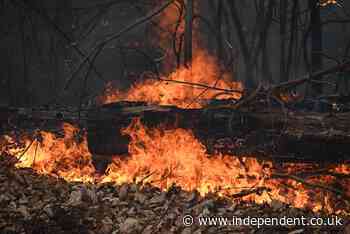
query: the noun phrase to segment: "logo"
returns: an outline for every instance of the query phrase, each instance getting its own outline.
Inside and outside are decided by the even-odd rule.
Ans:
[[[193,225],[194,221],[193,217],[190,215],[185,215],[183,218],[183,222],[184,226],[188,227]]]

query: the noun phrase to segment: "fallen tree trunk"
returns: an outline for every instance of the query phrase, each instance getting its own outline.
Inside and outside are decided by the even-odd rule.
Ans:
[[[239,111],[228,108],[181,109],[173,106],[154,106],[141,102],[119,102],[88,110],[83,110],[80,116],[80,122],[87,127],[89,150],[96,155],[123,155],[128,154],[128,145],[130,141],[129,136],[121,134],[121,130],[129,125],[134,118],[140,118],[144,125],[151,128],[160,125],[170,128],[179,128],[190,129],[206,146],[209,153],[217,152],[239,156],[251,156],[270,159],[294,161],[347,161],[350,156],[350,113],[339,113],[331,115],[327,113],[297,112],[283,112],[279,109],[266,111],[260,110],[251,111],[243,108]],[[68,110],[45,110],[2,108],[0,114],[3,123],[10,116],[21,120],[25,119],[31,122],[46,120],[75,122],[79,120],[79,116],[74,109]]]
[[[168,128],[183,128],[192,130],[197,137],[205,144],[210,153],[217,152],[226,153],[241,156],[250,156],[263,157],[281,160],[325,161],[346,161],[350,155],[350,113],[340,113],[335,115],[306,112],[294,112],[284,113],[279,110],[264,112],[236,111],[226,108],[212,110],[204,109],[181,109],[169,106],[151,106],[140,103],[117,103],[104,106],[89,112],[88,131],[89,148],[93,152],[100,155],[127,154],[129,137],[121,134],[121,130],[129,125],[134,118],[139,118],[147,127],[155,127],[159,125]]]

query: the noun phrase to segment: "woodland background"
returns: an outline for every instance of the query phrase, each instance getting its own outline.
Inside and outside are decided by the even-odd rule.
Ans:
[[[157,42],[157,35],[162,28],[158,24],[160,15],[122,35],[119,39],[109,42],[95,61],[93,71],[89,72],[88,64],[67,84],[84,54],[98,42],[121,30],[165,2],[158,0],[48,0],[0,0],[0,62],[1,66],[0,87],[0,105],[21,106],[37,106],[49,104],[55,96],[60,96],[59,104],[76,105],[81,98],[86,104],[102,91],[107,82],[111,81],[121,88],[126,88],[140,78],[140,74],[153,68],[154,61],[163,73],[169,72],[177,65],[174,58],[174,67],[164,68],[160,58],[173,55],[164,55],[165,48]],[[270,83],[277,83],[293,79],[343,62],[349,59],[350,47],[350,1],[342,1],[292,0],[196,0],[199,10],[197,17],[201,37],[207,49],[218,57],[225,69],[231,72],[233,79],[240,80],[248,87],[255,87],[259,82]],[[331,83],[326,81],[302,87],[301,91],[310,96],[317,96],[325,92],[332,93],[348,93],[349,85],[345,78],[349,75],[337,73],[330,76]]]

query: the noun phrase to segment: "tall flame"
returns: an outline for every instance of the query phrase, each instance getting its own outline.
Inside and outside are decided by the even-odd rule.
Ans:
[[[202,46],[198,29],[198,22],[194,19],[193,42],[193,60],[190,68],[182,66],[178,68],[167,76],[163,75],[160,80],[155,78],[151,79],[141,80],[132,86],[129,90],[123,91],[116,88],[110,83],[107,84],[104,94],[98,98],[98,103],[105,104],[123,100],[134,101],[144,101],[151,104],[168,105],[175,105],[182,108],[199,108],[204,105],[199,100],[220,99],[237,99],[241,98],[241,92],[227,92],[227,90],[243,91],[242,83],[237,81],[232,81],[232,77],[228,72],[224,72],[217,59],[212,55]],[[158,20],[158,24],[161,29],[158,33],[158,38],[157,43],[167,52],[162,65],[163,70],[169,71],[171,67],[174,67],[174,62],[176,59],[173,53],[173,40],[175,35],[177,45],[180,40],[184,32],[184,20],[181,16],[181,7],[175,4],[173,4],[162,12]],[[194,87],[189,84],[200,84],[206,86],[218,88],[217,90],[206,87]],[[198,7],[196,3],[194,11],[198,12]],[[161,80],[171,80],[173,81],[167,82]],[[184,49],[178,45],[179,49]]]
[[[250,166],[250,171],[246,172],[239,160],[230,156],[225,156],[219,155],[211,157],[207,154],[205,146],[201,144],[189,130],[181,129],[164,130],[158,129],[149,129],[142,125],[139,120],[134,120],[129,127],[124,130],[124,133],[131,136],[132,140],[129,146],[130,157],[125,161],[116,156],[113,162],[108,169],[104,181],[115,181],[120,183],[133,181],[135,178],[152,184],[164,189],[169,188],[172,184],[176,184],[187,190],[192,190],[196,189],[203,195],[208,193],[227,189],[231,191],[239,191],[243,188],[255,186],[256,181],[263,180],[266,173],[261,165],[255,159],[245,159],[246,163]],[[246,176],[240,179],[241,174]]]
[[[109,85],[103,95],[99,98],[99,102],[105,104],[123,100],[134,101],[144,101],[152,104],[167,105],[175,105],[182,108],[199,108],[203,105],[195,99],[208,100],[220,94],[220,99],[229,99],[227,98],[239,99],[242,94],[235,92],[225,92],[211,89],[191,87],[190,85],[185,85],[173,82],[166,82],[156,79],[148,79],[136,83],[128,90],[124,92],[118,90]],[[200,84],[225,90],[243,90],[242,84],[239,82],[230,82],[230,77],[228,73],[222,73],[217,63],[216,59],[205,51],[199,51],[194,57],[191,70],[184,67],[182,67],[170,74],[168,78],[162,78],[176,81]]]

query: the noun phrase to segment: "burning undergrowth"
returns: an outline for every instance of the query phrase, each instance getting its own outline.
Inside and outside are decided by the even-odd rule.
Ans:
[[[350,193],[349,186],[350,168],[346,165],[329,165],[325,168],[306,164],[286,164],[279,166],[269,161],[261,161],[252,157],[238,158],[226,155],[208,155],[205,146],[201,144],[189,130],[181,129],[166,130],[159,128],[148,128],[142,125],[136,118],[124,132],[132,138],[129,147],[130,154],[127,158],[115,156],[112,161],[103,177],[95,175],[85,134],[74,126],[66,123],[62,126],[63,131],[61,136],[45,131],[38,132],[35,139],[24,135],[18,138],[8,136],[2,137],[2,155],[14,155],[18,161],[15,167],[31,167],[38,173],[63,178],[68,181],[92,182],[97,184],[112,183],[120,185],[126,183],[134,183],[153,186],[166,190],[176,185],[187,191],[197,190],[201,195],[215,194],[220,197],[224,197],[238,203],[242,201],[258,203],[268,203],[279,201],[290,205],[294,207],[311,209],[315,212],[320,211],[338,214],[348,214]],[[21,142],[25,144],[21,146],[17,143]]]
[[[97,183],[99,184],[69,182],[49,176],[39,175],[29,168],[15,169],[12,163],[16,163],[11,157],[3,156],[0,160],[0,203],[3,208],[0,213],[0,233],[18,233],[35,234],[40,233],[75,234],[86,234],[97,233],[101,234],[120,233],[141,233],[145,234],[156,233],[162,233],[166,234],[170,231],[177,233],[250,233],[254,232],[265,233],[299,233],[303,232],[310,233],[329,233],[329,226],[311,227],[302,227],[298,226],[269,228],[249,226],[233,226],[221,227],[192,225],[192,227],[185,227],[182,222],[184,215],[191,214],[196,217],[217,215],[227,217],[237,216],[242,217],[266,217],[267,213],[271,217],[312,217],[316,215],[309,210],[297,209],[276,201],[268,205],[260,205],[242,202],[236,203],[209,194],[204,198],[198,195],[197,191],[187,192],[176,186],[171,186],[167,191],[163,191],[158,188],[148,185],[141,185],[136,183],[119,185],[115,185],[108,183]],[[348,231],[346,224],[342,227],[335,227],[334,232]]]
[[[63,178],[69,181],[76,181],[89,182],[93,181],[94,168],[91,162],[91,155],[87,146],[87,140],[85,136],[79,136],[80,130],[69,123],[64,123],[62,126],[61,136],[50,132],[43,131],[35,132],[33,137],[25,133],[19,137],[21,138],[5,136],[4,139],[7,144],[2,147],[4,147],[4,151],[11,155],[15,155],[18,160],[17,167],[24,168],[30,167],[41,174],[45,174]]]
[[[221,154],[209,154],[206,148],[194,135],[191,130],[181,129],[149,128],[141,124],[140,120],[134,119],[130,125],[122,131],[131,137],[128,157],[114,156],[104,175],[96,175],[92,160],[92,156],[88,149],[86,133],[69,123],[63,123],[61,136],[47,131],[39,131],[34,134],[25,134],[18,136],[3,136],[1,146],[1,154],[15,156],[18,161],[16,168],[33,168],[37,173],[65,179],[70,182],[94,183],[97,187],[112,183],[118,186],[128,183],[148,188],[156,188],[162,191],[169,191],[178,186],[188,192],[197,191],[202,196],[213,196],[228,199],[236,205],[245,202],[260,204],[284,203],[294,208],[303,208],[316,212],[349,215],[350,209],[350,169],[349,165],[285,164],[281,164],[256,159],[252,154],[242,158]],[[215,57],[199,46],[198,35],[194,37],[193,61],[189,69],[183,65],[168,75],[138,81],[127,90],[120,90],[108,84],[105,91],[98,99],[99,104],[112,103],[125,100],[130,101],[140,101],[160,105],[172,105],[182,108],[200,108],[204,106],[199,100],[230,99],[237,100],[242,97],[243,86],[241,82],[233,81],[229,72],[224,71]]]
[[[214,98],[221,99],[240,99],[243,88],[242,84],[239,82],[230,81],[230,74],[222,71],[215,58],[204,50],[198,50],[193,60],[191,69],[184,67],[178,69],[166,77],[147,79],[139,81],[126,91],[122,91],[116,88],[110,83],[106,87],[104,93],[98,98],[98,102],[102,104],[106,104],[125,100],[130,101],[143,101],[151,104],[166,105],[175,105],[182,108],[199,108],[203,106],[198,100],[209,100]],[[200,84],[202,87],[194,87],[190,84]],[[217,89],[205,88],[205,86],[217,88]]]

